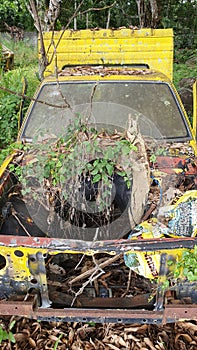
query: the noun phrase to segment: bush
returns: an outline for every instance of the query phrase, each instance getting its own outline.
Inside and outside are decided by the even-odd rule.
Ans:
[[[18,94],[22,93],[22,78],[26,77],[28,84],[27,96],[32,97],[34,93],[39,82],[35,74],[35,68],[25,69],[27,68],[21,69],[20,68],[2,74],[1,84],[3,88],[12,90],[15,94],[12,94],[0,88],[0,149],[6,148],[16,139],[18,131],[18,121],[20,108],[21,98]],[[25,100],[24,111],[26,110],[31,100]]]
[[[14,69],[7,72],[0,71],[1,86],[0,91],[0,165],[3,160],[9,153],[11,145],[16,139],[18,131],[18,123],[21,100],[20,95],[22,91],[22,78],[25,77],[28,83],[27,96],[32,97],[38,85],[39,81],[36,75],[38,69],[37,64],[38,64],[37,57],[37,49],[29,44],[27,41],[21,42],[15,42],[12,40],[4,38],[1,42],[14,52]],[[24,112],[26,111],[30,102],[30,99],[26,99],[24,105]],[[6,89],[10,90],[14,93],[9,93]]]
[[[20,100],[17,96],[11,95],[12,96],[6,95],[8,96],[4,96],[1,100],[0,109],[0,148],[3,148],[10,144],[17,136],[17,129],[18,113],[20,104]]]
[[[179,49],[180,50],[175,50],[174,69],[173,79],[174,83],[178,89],[178,84],[181,79],[186,78],[193,78],[197,77],[197,57],[196,59],[197,50]]]

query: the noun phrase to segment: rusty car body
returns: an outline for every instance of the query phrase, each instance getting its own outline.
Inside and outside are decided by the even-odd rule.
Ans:
[[[44,38],[49,60],[51,62],[24,119],[18,135],[18,148],[5,160],[0,169],[1,220],[0,235],[0,315],[19,315],[38,320],[125,323],[166,323],[189,319],[196,319],[197,297],[197,283],[195,263],[197,255],[197,214],[197,160],[196,83],[194,89],[193,125],[190,123],[178,94],[172,82],[173,44],[173,30],[140,29],[107,30],[103,29],[46,33]],[[88,226],[87,221],[77,226],[73,212],[68,220],[65,196],[62,205],[57,208],[58,188],[55,193],[55,203],[51,185],[46,181],[41,195],[45,194],[45,201],[39,200],[40,186],[36,187],[39,157],[47,140],[53,140],[66,131],[70,124],[79,114],[99,131],[99,140],[109,147],[118,137],[122,139],[125,134],[142,145],[143,157],[137,157],[130,193],[135,189],[137,195],[132,194],[132,200],[126,203],[122,195],[125,190],[124,179],[117,177],[116,193],[122,188],[116,203],[116,195],[112,200],[113,207],[119,210],[119,215],[112,217],[111,221]],[[25,177],[36,180],[22,191],[23,186],[17,175],[17,169],[31,163],[30,171]],[[80,130],[80,147],[76,149],[79,154],[85,142],[92,138],[92,129]],[[99,190],[90,181],[90,196],[85,198],[91,204],[92,188],[98,196]],[[148,173],[148,192],[144,194],[145,182],[140,176]],[[59,164],[54,152],[51,161],[56,162],[56,167],[67,167],[67,163]],[[62,159],[66,163],[66,154],[61,145]],[[35,142],[35,148],[28,152],[28,145]],[[131,118],[136,122],[128,127],[128,122]],[[76,201],[75,208],[69,203],[71,210],[78,210]],[[118,206],[121,198],[123,202],[123,210]],[[95,159],[84,160],[91,165]],[[190,265],[183,265],[190,257]],[[81,184],[77,189],[77,193],[81,191]]]

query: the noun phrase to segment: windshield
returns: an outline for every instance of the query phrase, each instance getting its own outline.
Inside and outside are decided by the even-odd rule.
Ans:
[[[33,105],[22,132],[22,138],[31,139],[38,137],[38,134],[50,137],[58,137],[63,134],[68,124],[75,116],[79,116],[83,119],[94,124],[97,128],[110,125],[118,129],[125,128],[128,124],[128,118],[136,120],[142,135],[158,139],[173,140],[185,140],[190,139],[190,134],[180,108],[173,92],[168,84],[157,82],[133,82],[127,81],[117,82],[97,82],[93,81],[89,82],[76,82],[70,82],[48,83],[44,85],[39,93],[37,100]]]

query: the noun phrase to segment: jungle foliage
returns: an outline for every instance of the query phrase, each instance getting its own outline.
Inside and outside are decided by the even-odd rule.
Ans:
[[[128,1],[122,0],[77,0],[73,1],[65,0],[54,0],[56,8],[59,6],[59,12],[54,24],[57,30],[67,27],[75,29],[93,28],[97,27],[106,28],[106,26],[116,28],[122,26],[138,26],[164,28],[174,27],[176,39],[176,45],[181,48],[188,47],[194,47],[196,44],[195,34],[197,31],[197,18],[196,16],[197,4],[195,0],[189,0],[185,1],[181,0],[132,0]],[[30,31],[34,29],[34,22],[30,13],[30,5],[33,1],[17,0],[2,0],[0,4],[0,30],[5,32],[6,25],[19,27],[26,31]],[[50,10],[51,0],[34,0],[33,2],[37,7],[40,19],[46,22],[46,11]],[[153,21],[153,7],[156,13]]]

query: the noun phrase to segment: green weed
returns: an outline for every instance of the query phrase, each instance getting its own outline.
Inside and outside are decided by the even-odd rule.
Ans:
[[[63,333],[61,333],[55,343],[54,346],[53,350],[57,350],[58,349],[58,345],[63,335]]]
[[[197,77],[197,49],[192,51],[187,49],[183,50],[179,50],[175,51],[174,67],[173,82],[178,89],[180,80],[184,78],[193,78]]]
[[[0,343],[1,345],[3,341],[8,340],[13,343],[17,342],[16,341],[14,335],[11,330],[12,330],[16,322],[14,319],[9,325],[7,330],[3,327],[4,326],[0,324]]]
[[[18,125],[19,113],[20,109],[21,97],[16,95],[22,93],[22,78],[25,77],[28,83],[27,96],[32,97],[39,83],[35,73],[36,69],[32,67],[31,69],[21,68],[16,69],[5,73],[2,73],[1,77],[0,98],[0,151],[8,147],[9,147],[10,143],[13,143],[16,139],[18,131]],[[24,112],[26,111],[30,102],[30,99],[25,100],[24,107]],[[11,89],[15,94],[11,94],[4,89]],[[2,154],[0,154],[0,159],[2,159]]]
[[[27,41],[22,41],[16,42],[13,40],[7,40],[5,39],[1,42],[8,48],[14,52],[14,66],[15,68],[22,67],[20,68],[36,66],[38,62],[38,57],[37,48],[33,46]]]
[[[193,251],[189,250],[187,250],[183,251],[181,259],[178,261],[176,263],[174,267],[174,278],[179,278],[183,276],[183,277],[188,279],[188,281],[197,281],[197,246],[196,244]],[[169,260],[168,263],[169,267],[171,264],[171,260]]]

